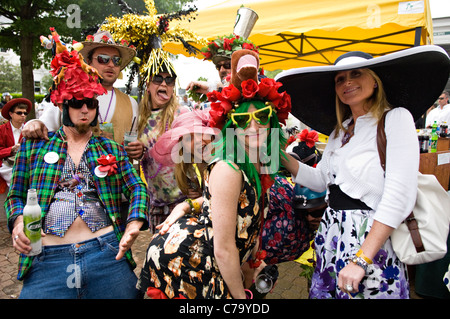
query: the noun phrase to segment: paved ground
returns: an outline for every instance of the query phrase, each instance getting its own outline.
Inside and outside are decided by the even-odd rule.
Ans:
[[[0,299],[15,299],[19,296],[22,285],[22,283],[16,279],[17,271],[18,253],[12,248],[11,237],[7,229],[6,222],[6,215],[3,208],[5,194],[0,194],[0,287]],[[302,271],[299,263],[293,261],[279,264],[279,279],[273,291],[266,296],[266,299],[308,299],[308,293],[307,280],[299,275]],[[135,271],[137,275],[140,273],[141,266],[145,257],[145,253],[149,240],[151,234],[147,231],[143,231],[139,236],[133,247],[133,253],[138,266]],[[412,291],[411,298],[417,299],[418,298]]]

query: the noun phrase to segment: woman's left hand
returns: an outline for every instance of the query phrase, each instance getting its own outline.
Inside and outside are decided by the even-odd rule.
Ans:
[[[359,284],[363,278],[365,274],[365,270],[352,262],[348,262],[350,263],[342,269],[339,273],[338,278],[338,287],[344,292],[353,293],[357,293]],[[349,288],[350,285],[353,288],[349,289]]]

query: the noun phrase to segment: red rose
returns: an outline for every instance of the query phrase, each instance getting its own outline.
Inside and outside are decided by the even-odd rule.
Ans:
[[[260,89],[259,95],[262,97],[266,97],[270,100],[272,101],[278,98],[279,98],[278,88],[282,86],[282,84],[278,82],[277,82],[273,79],[267,78],[263,78],[260,83],[259,86],[259,91]]]
[[[210,102],[217,102],[219,100],[223,100],[224,98],[220,92],[217,91],[207,92],[207,97]]]
[[[86,41],[94,41],[94,36],[93,35],[89,35],[86,37]]]
[[[255,95],[259,90],[258,84],[252,79],[248,79],[250,80],[243,81],[241,84],[242,90],[242,94],[245,98],[249,99],[254,97]]]
[[[105,42],[103,43],[108,43],[109,39],[109,37],[105,35],[103,35],[101,39],[101,41]]]
[[[238,89],[232,84],[230,84],[230,85],[224,88],[223,89],[221,93],[224,99],[230,102],[238,100],[241,96],[239,89]]]
[[[273,100],[273,102],[276,107],[277,111],[280,110],[287,110],[287,112],[290,112],[291,110],[291,100],[290,95],[285,92],[280,93],[282,94],[277,94],[279,95],[277,99]]]
[[[243,43],[242,48],[245,49],[252,50],[254,49],[254,45],[250,43]]]
[[[224,42],[223,47],[225,50],[232,51],[232,44],[234,40],[234,38],[230,39],[224,38]]]
[[[207,52],[201,52],[203,56],[204,56],[206,60],[209,59],[211,59],[212,55],[209,51]]]

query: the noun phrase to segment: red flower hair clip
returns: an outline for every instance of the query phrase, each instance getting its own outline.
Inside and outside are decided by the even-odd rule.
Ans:
[[[310,148],[312,148],[319,139],[318,133],[317,132],[313,130],[309,131],[306,129],[303,130],[303,131],[297,134],[297,138],[301,141],[306,143],[306,145]]]

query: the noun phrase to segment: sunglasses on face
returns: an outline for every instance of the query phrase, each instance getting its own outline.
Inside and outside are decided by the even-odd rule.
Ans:
[[[95,59],[97,59],[98,63],[103,64],[108,64],[111,59],[113,63],[116,66],[120,66],[122,62],[122,58],[118,56],[114,56],[112,57],[108,55],[103,54],[99,54]]]
[[[157,85],[161,85],[165,80],[166,85],[170,86],[174,86],[175,84],[176,76],[170,76],[164,77],[160,75],[156,75],[152,77],[152,82]]]
[[[222,64],[218,64],[217,63],[216,68],[219,72],[222,66],[223,68],[228,70],[231,69],[231,63],[232,62],[228,61]]]
[[[317,209],[312,211],[305,211],[305,215],[309,215],[314,218],[318,218],[323,216],[325,209],[326,208],[319,208],[321,209]]]
[[[253,112],[239,113],[232,113],[231,115],[231,119],[234,124],[238,127],[244,129],[248,126],[252,119],[253,118],[258,124],[263,125],[267,125],[269,122],[272,115],[272,108],[270,105]]]
[[[28,114],[29,113],[24,111],[24,112],[19,111],[17,112],[13,112],[16,114],[20,116],[24,115],[27,116]]]
[[[96,99],[86,99],[82,100],[73,99],[66,101],[65,104],[75,109],[81,109],[86,103],[87,108],[90,109],[96,109],[98,106],[98,100]]]

